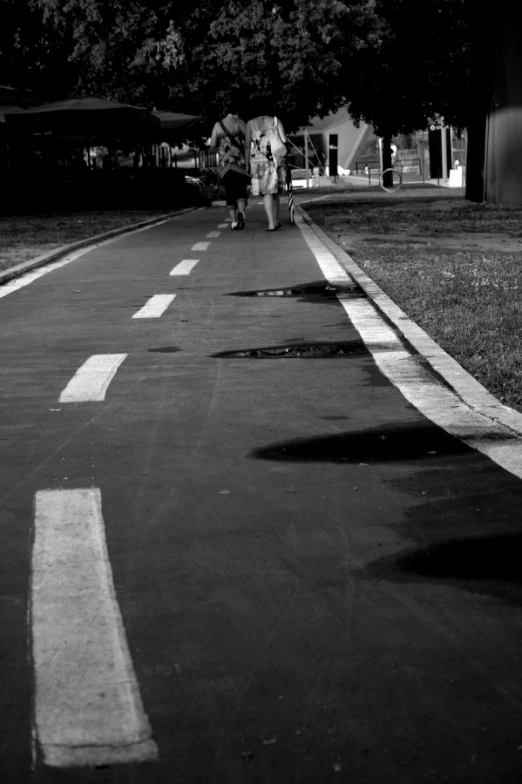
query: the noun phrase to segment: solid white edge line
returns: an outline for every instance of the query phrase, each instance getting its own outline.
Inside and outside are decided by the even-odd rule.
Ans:
[[[518,477],[522,479],[522,440],[520,434],[470,406],[452,390],[444,386],[431,372],[421,366],[399,338],[395,331],[388,326],[370,300],[345,298],[340,293],[339,301],[373,357],[378,367],[412,405],[430,420],[471,447],[487,456],[499,465]],[[333,285],[353,282],[356,278],[348,273],[316,233],[306,223],[297,210],[296,223],[327,280]]]
[[[522,413],[503,404],[446,352],[417,324],[408,317],[374,281],[370,279],[351,257],[315,224],[305,210],[300,207],[310,223],[313,231],[332,253],[356,283],[360,286],[380,312],[385,314],[395,326],[397,330],[444,380],[469,407],[489,417],[522,436]]]
[[[98,248],[135,234],[160,226],[176,217],[175,215],[150,225],[127,231],[114,237],[99,241],[87,246],[72,251],[59,260],[37,268],[21,275],[0,285],[0,298],[4,297],[28,285],[38,278],[77,260],[77,259]]]
[[[469,407],[511,429],[522,436],[522,413],[504,405],[434,341],[419,325],[412,321],[356,263],[353,259],[318,227],[311,220],[305,210],[303,210],[313,227],[313,231],[332,253],[356,282],[365,292],[378,311],[385,314],[396,327],[398,331],[443,379]]]
[[[68,767],[158,760],[158,752],[143,705],[127,642],[115,591],[105,537],[100,488],[92,487],[78,489],[40,490],[34,496],[34,537],[31,574],[30,615],[35,682],[33,740],[33,760],[41,754],[45,765],[62,768]]]
[[[118,368],[128,354],[100,354],[89,357],[77,371],[60,395],[59,402],[71,403],[80,402],[103,401],[108,387]]]
[[[176,294],[158,294],[152,296],[139,311],[132,315],[132,319],[145,318],[160,318],[176,297]]]

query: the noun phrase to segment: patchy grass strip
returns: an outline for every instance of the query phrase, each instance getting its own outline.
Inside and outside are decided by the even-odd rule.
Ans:
[[[452,210],[445,210],[444,222],[429,203],[408,205],[413,220],[409,224],[404,204],[398,209],[390,206],[375,212],[375,205],[351,205],[347,208],[357,212],[357,240],[350,232],[352,218],[335,205],[335,215],[324,201],[320,206],[308,205],[310,214],[354,259],[389,296],[444,349],[493,394],[506,404],[522,412],[522,246],[520,252],[507,252],[501,248],[492,249],[490,236],[484,246],[464,249],[465,239],[461,235],[449,248],[447,243],[438,247],[436,241],[427,246],[404,241],[399,245],[364,241],[361,225],[373,233],[394,233],[399,222],[409,231],[422,222],[425,227],[424,236],[432,236],[445,226],[445,234],[463,233],[463,226],[488,226],[501,243],[506,234],[516,231],[514,217],[518,213],[519,227],[522,210],[476,205],[456,206],[455,217]],[[369,208],[364,222],[365,207]]]
[[[522,237],[522,209],[518,207],[500,207],[496,205],[485,205],[473,203],[449,194],[444,197],[438,195],[431,198],[421,200],[409,199],[385,202],[377,198],[372,202],[368,197],[365,202],[352,200],[321,207],[310,204],[310,210],[319,218],[323,228],[338,231],[346,231],[367,232],[371,234],[389,234],[406,232],[410,234],[418,234],[428,237],[450,236],[462,233],[504,233],[511,237]]]
[[[0,217],[0,271],[5,270],[59,247],[114,229],[137,223],[167,213],[164,208],[153,210],[121,211],[97,211],[66,213],[53,213],[36,215]]]

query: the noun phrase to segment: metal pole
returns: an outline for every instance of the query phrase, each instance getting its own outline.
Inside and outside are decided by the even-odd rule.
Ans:
[[[442,178],[444,182],[448,180],[447,155],[447,143],[446,128],[444,124],[442,124],[441,133],[441,142],[442,164]]]
[[[317,159],[317,167],[320,174],[320,158],[318,153],[311,139],[309,139],[309,141],[316,159]]]
[[[308,148],[308,137],[306,129],[304,132],[305,155],[305,162],[306,182],[306,186],[308,189],[309,185],[309,181],[308,170],[309,165]]]

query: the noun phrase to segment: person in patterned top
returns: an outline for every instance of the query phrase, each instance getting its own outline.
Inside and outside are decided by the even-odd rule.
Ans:
[[[228,114],[221,120],[215,123],[211,137],[210,147],[219,151],[219,171],[222,183],[225,189],[226,207],[232,219],[231,230],[242,230],[245,226],[245,216],[247,200],[247,186],[250,181],[246,171],[245,154],[245,144],[246,126],[244,121],[238,117],[238,106],[230,104]]]

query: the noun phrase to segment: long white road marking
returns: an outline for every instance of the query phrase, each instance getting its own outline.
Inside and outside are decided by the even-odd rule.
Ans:
[[[79,402],[100,401],[104,400],[106,391],[119,366],[127,356],[127,354],[101,354],[91,356],[76,372],[59,397],[59,402]]]
[[[218,224],[217,228],[220,229],[224,229],[228,228],[228,224],[226,223],[220,223],[222,224]]]
[[[432,373],[423,368],[368,300],[358,298],[354,299],[338,294],[340,303],[371,353],[378,367],[412,405],[430,420],[471,447],[486,455],[495,462],[518,477],[522,479],[522,440],[517,433],[468,405],[454,392],[441,384]],[[354,280],[345,270],[326,246],[306,224],[301,215],[296,214],[296,222],[327,280],[333,285],[352,284]]]
[[[58,261],[49,264],[26,273],[17,278],[11,280],[0,286],[0,298],[4,297],[28,285],[37,279],[76,260],[99,245],[83,248],[68,255]]]
[[[210,245],[212,243],[208,242],[198,242],[190,249],[193,251],[206,251]]]
[[[100,490],[94,487],[81,489],[42,490],[35,494],[35,532],[32,559],[30,615],[35,682],[33,743],[33,758],[41,754],[45,765],[56,767],[88,766],[158,760],[158,753],[145,712],[127,643],[113,582],[106,544]]]
[[[177,294],[169,294],[167,295],[155,295],[151,297],[143,307],[132,316],[132,318],[159,318],[166,310],[175,298]]]
[[[1,285],[0,286],[0,298],[4,297],[28,285],[37,279],[76,260],[82,256],[102,246],[116,242],[127,237],[131,234],[137,234],[150,229],[158,227],[172,219],[167,217],[166,219],[149,226],[142,227],[138,229],[132,229],[122,234],[92,244],[83,248],[73,251],[57,261],[30,271]]]
[[[169,274],[172,276],[183,275],[189,275],[192,270],[198,263],[200,259],[184,259],[174,267]]]
[[[219,231],[211,231],[207,233],[206,237],[209,238],[216,238],[220,236],[221,232]]]

